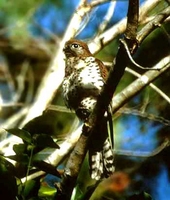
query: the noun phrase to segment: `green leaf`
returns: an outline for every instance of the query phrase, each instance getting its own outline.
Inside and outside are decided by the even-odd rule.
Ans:
[[[13,128],[15,129],[7,129],[8,132],[19,137],[24,141],[30,143],[32,142],[32,139],[30,133],[24,130],[17,128]]]
[[[34,180],[30,180],[28,181],[24,184],[24,188],[23,195],[25,198],[29,196],[33,196],[31,194],[34,190],[35,192],[35,188],[36,189],[36,192],[38,195],[38,190],[36,188],[37,187],[37,184],[38,182]]]
[[[19,154],[20,155],[5,156],[8,158],[16,161],[23,164],[28,164],[29,158],[30,157],[26,154]]]
[[[46,197],[44,198],[51,197],[50,200],[53,196],[54,198],[54,196],[56,192],[56,190],[53,186],[53,188],[48,186],[48,185],[44,186],[41,186],[39,192],[39,196],[42,197]]]
[[[13,149],[16,154],[22,154],[26,151],[27,147],[27,145],[25,144],[15,144],[14,146],[13,144]]]
[[[152,199],[151,195],[145,192],[144,191],[144,196],[146,200],[152,200]]]
[[[33,165],[43,171],[44,171],[49,174],[53,174],[53,175],[58,177],[61,178],[61,176],[59,172],[57,171],[56,167],[52,166],[52,165],[41,160],[38,160],[34,159],[34,156],[33,159]]]
[[[48,147],[53,148],[59,148],[59,146],[53,141],[52,137],[46,134],[34,134],[33,138],[33,142],[36,146],[37,147],[44,148]]]
[[[17,186],[16,182],[14,166],[4,158],[1,155],[0,158],[0,195],[1,197],[5,197],[5,199],[15,199],[15,197],[17,194]]]
[[[12,172],[11,173],[15,171],[15,167],[8,161],[2,156],[0,156],[0,172],[3,172],[1,173],[8,171]]]

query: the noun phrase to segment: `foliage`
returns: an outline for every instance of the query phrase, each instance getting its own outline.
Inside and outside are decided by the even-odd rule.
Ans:
[[[15,128],[6,130],[11,134],[15,135],[19,137],[23,140],[23,143],[13,145],[13,149],[15,153],[15,155],[5,157],[16,161],[15,167],[3,157],[1,157],[1,166],[0,170],[1,176],[3,182],[0,183],[3,189],[3,193],[2,196],[4,196],[8,199],[15,199],[16,195],[20,199],[30,199],[34,198],[39,199],[38,194],[40,187],[41,181],[41,177],[33,180],[29,180],[22,184],[21,178],[26,176],[26,177],[37,169],[46,171],[46,172],[54,174],[56,177],[61,175],[56,171],[55,167],[52,166],[41,161],[42,159],[38,152],[42,151],[45,148],[59,148],[59,147],[48,134],[32,134],[22,129]],[[54,190],[49,190],[48,194],[52,195]],[[43,188],[41,188],[41,192],[43,193]]]

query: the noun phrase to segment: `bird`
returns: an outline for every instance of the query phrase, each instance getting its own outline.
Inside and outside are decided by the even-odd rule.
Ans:
[[[87,44],[80,40],[75,39],[71,39],[66,42],[64,46],[63,51],[65,55],[65,74],[64,79],[62,84],[63,92],[63,97],[66,105],[70,110],[74,110],[77,116],[81,121],[86,122],[86,121],[96,105],[97,99],[100,94],[108,76],[108,71],[106,67],[103,62],[93,56],[89,49]],[[108,116],[112,117],[111,116],[108,111],[105,116],[101,122],[100,133],[93,136],[90,140],[88,148],[89,154],[89,162],[91,178],[98,180],[109,177],[113,173],[115,169],[114,164],[114,156],[112,147],[111,142],[108,136],[108,131],[107,126]]]

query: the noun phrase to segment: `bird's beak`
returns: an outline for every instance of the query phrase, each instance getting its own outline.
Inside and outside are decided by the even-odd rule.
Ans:
[[[64,46],[63,51],[65,54],[66,49]]]
[[[64,46],[63,50],[65,54],[67,51],[68,53],[69,47],[69,46]]]
[[[70,57],[70,55],[71,55],[69,46],[65,46],[63,49],[63,51],[66,57]]]

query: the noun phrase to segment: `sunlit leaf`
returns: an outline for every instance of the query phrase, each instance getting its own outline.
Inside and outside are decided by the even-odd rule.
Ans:
[[[17,128],[13,128],[15,129],[7,129],[8,132],[21,138],[22,140],[26,142],[31,143],[31,137],[30,133],[24,130]]]
[[[35,145],[38,147],[43,148],[49,147],[54,148],[59,148],[59,146],[53,141],[52,137],[46,134],[35,134],[33,138],[35,140],[33,140]]]
[[[27,149],[27,145],[25,144],[15,144],[14,146],[13,144],[13,149],[16,154],[20,154],[25,153],[23,152]]]
[[[38,179],[37,181],[35,180],[31,180],[27,181],[24,185],[24,188],[23,195],[26,199],[29,195],[29,197],[32,196],[38,196],[38,192],[40,184]]]
[[[29,158],[27,154],[20,154],[16,155],[8,156],[6,157],[21,163],[24,164],[24,163],[27,164],[29,160]]]
[[[15,171],[15,169],[12,163],[8,161],[2,156],[0,156],[0,171],[3,172],[10,171],[11,173]]]
[[[48,186],[48,185],[44,186],[41,186],[39,192],[39,196],[42,197],[53,197],[55,195],[56,191],[56,189]]]

